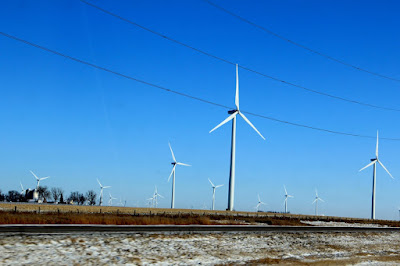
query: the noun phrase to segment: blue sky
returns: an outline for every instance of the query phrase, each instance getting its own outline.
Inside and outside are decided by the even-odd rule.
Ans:
[[[170,140],[177,159],[193,166],[177,168],[176,208],[210,208],[212,191],[207,178],[225,186],[217,190],[216,208],[225,209],[227,205],[231,126],[225,125],[211,134],[207,133],[227,116],[226,109],[198,102],[119,77],[66,59],[16,41],[0,36],[1,95],[0,100],[0,130],[1,191],[19,189],[19,180],[27,187],[34,187],[35,181],[28,170],[32,170],[40,176],[51,176],[43,185],[61,187],[67,192],[76,191],[99,190],[96,178],[111,186],[110,192],[116,197],[126,199],[129,206],[144,206],[146,198],[151,197],[155,184],[165,199],[159,201],[161,208],[170,206],[171,183],[167,183],[171,159],[168,144]],[[52,49],[158,85],[229,106],[234,106],[235,70],[233,66],[195,52],[116,19],[78,1],[1,1],[0,24],[4,32]],[[265,142],[240,118],[237,125],[236,210],[252,210],[257,203],[257,193],[267,205],[264,210],[283,211],[283,184],[295,198],[289,201],[289,210],[293,213],[312,214],[314,210],[312,203],[316,187],[325,202],[320,205],[320,212],[326,215],[370,217],[372,169],[357,173],[374,156],[375,140],[331,134],[287,125],[247,115],[265,137]],[[399,83],[367,74],[328,60],[269,35],[199,0],[185,1],[94,1],[100,6],[121,16],[192,46],[266,74],[316,90],[376,105],[399,108]],[[400,5],[395,1],[293,1],[214,1],[220,5],[277,33],[321,52],[369,70],[400,79],[398,63],[400,58],[398,29]],[[351,133],[374,136],[378,129],[381,137],[399,138],[398,112],[375,109],[343,102],[304,91],[240,69],[240,105],[243,110],[297,123]],[[398,195],[400,172],[398,165],[400,142],[381,140],[379,157],[396,179],[392,180],[380,167],[377,174],[377,218],[397,219],[400,200]]]

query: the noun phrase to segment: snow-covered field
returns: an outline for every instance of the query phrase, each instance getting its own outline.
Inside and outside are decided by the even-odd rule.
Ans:
[[[261,263],[269,264],[276,263],[296,264],[304,262],[310,265],[331,263],[335,264],[386,265],[397,265],[400,261],[400,233],[275,233],[245,233],[181,234],[86,234],[22,235],[0,235],[0,265],[40,264],[65,265],[140,264],[176,265],[211,264],[224,264],[229,263],[238,264]]]

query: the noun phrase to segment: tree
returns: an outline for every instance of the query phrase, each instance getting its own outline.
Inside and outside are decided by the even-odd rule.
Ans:
[[[8,193],[5,198],[6,198],[6,201],[13,202],[18,202],[22,200],[21,198],[21,194],[18,191],[14,190],[10,190],[12,191],[8,191]]]
[[[63,193],[63,190],[60,188],[52,188],[51,191],[52,196],[55,202],[58,202],[59,198],[61,202],[61,199],[60,198]]]
[[[78,202],[81,206],[82,205],[85,203],[86,199],[86,197],[82,194],[80,192]]]
[[[39,199],[42,199],[44,202],[48,200],[51,200],[51,196],[52,196],[50,191],[48,190],[47,186],[39,186],[37,190]]]
[[[89,190],[86,194],[86,198],[90,206],[91,205],[95,205],[96,203],[96,199],[97,195],[93,190]]]
[[[0,201],[4,201],[5,199],[5,195],[3,194],[2,193],[0,189]]]
[[[60,195],[60,198],[59,203],[64,203],[64,195],[63,197],[64,192],[62,191]]]
[[[73,192],[71,192],[71,193],[67,200],[69,202],[67,203],[74,202],[79,203],[79,199],[80,193],[77,191]]]

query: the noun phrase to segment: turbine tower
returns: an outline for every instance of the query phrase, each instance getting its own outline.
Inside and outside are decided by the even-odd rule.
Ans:
[[[215,208],[215,194],[216,188],[222,187],[224,185],[219,185],[215,186],[210,179],[208,179],[210,183],[212,186],[213,191],[212,198],[212,210],[216,209]]]
[[[262,205],[267,205],[265,203],[261,201],[259,194],[258,195],[258,203],[255,208],[256,208],[257,212],[259,212],[259,207]]]
[[[325,201],[321,199],[318,195],[317,189],[314,191],[316,192],[316,196],[314,201],[311,203],[314,204],[315,202],[315,214],[317,217],[318,213],[318,201],[320,201],[324,202]]]
[[[173,161],[171,164],[173,165],[173,167],[170,176],[169,174],[168,183],[170,179],[173,174],[172,187],[172,193],[171,204],[171,208],[174,208],[175,206],[175,170],[177,165],[188,166],[192,166],[187,164],[177,162],[175,157],[171,146],[168,142],[170,150],[172,155]]]
[[[109,188],[112,186],[103,186],[97,178],[97,182],[99,183],[101,191],[100,190],[99,201],[99,206],[102,206],[103,200],[103,189]]]
[[[370,159],[371,161],[371,163],[370,163],[358,171],[361,171],[367,168],[372,165],[373,165],[373,175],[372,194],[372,202],[371,219],[375,219],[375,204],[376,194],[375,196],[376,190],[376,163],[378,162],[382,167],[389,175],[392,179],[394,179],[392,175],[391,174],[382,163],[378,158],[378,143],[379,139],[378,134],[378,130],[377,133],[376,152],[376,157],[372,159]]]
[[[37,182],[36,191],[39,187],[40,181],[44,180],[48,178],[49,178],[49,176],[41,178],[37,177],[37,175],[30,170],[30,171],[35,178],[36,178]]]
[[[236,109],[228,111],[229,116],[223,121],[209,132],[210,133],[226,123],[232,119],[232,127],[231,148],[230,171],[229,183],[228,202],[228,206],[227,210],[234,211],[234,199],[235,177],[235,164],[236,142],[236,118],[238,114],[262,137],[265,141],[265,139],[262,135],[255,127],[239,109],[239,83],[238,70],[238,66],[236,63],[236,88],[235,103]]]
[[[289,195],[288,194],[285,186],[284,184],[285,196],[284,204],[285,206],[285,213],[288,213],[287,202],[288,202],[288,198],[292,198],[295,196]]]

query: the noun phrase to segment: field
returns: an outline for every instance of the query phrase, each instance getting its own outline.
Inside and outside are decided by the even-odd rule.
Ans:
[[[233,212],[201,210],[175,209],[140,208],[97,206],[56,205],[44,204],[28,204],[0,203],[0,224],[102,224],[125,225],[166,224],[200,224],[204,225],[211,224],[256,224],[279,225],[296,225],[311,226],[318,222],[331,223],[350,223],[399,227],[400,223],[396,221],[361,219],[338,217],[296,215],[292,214],[249,212]]]

